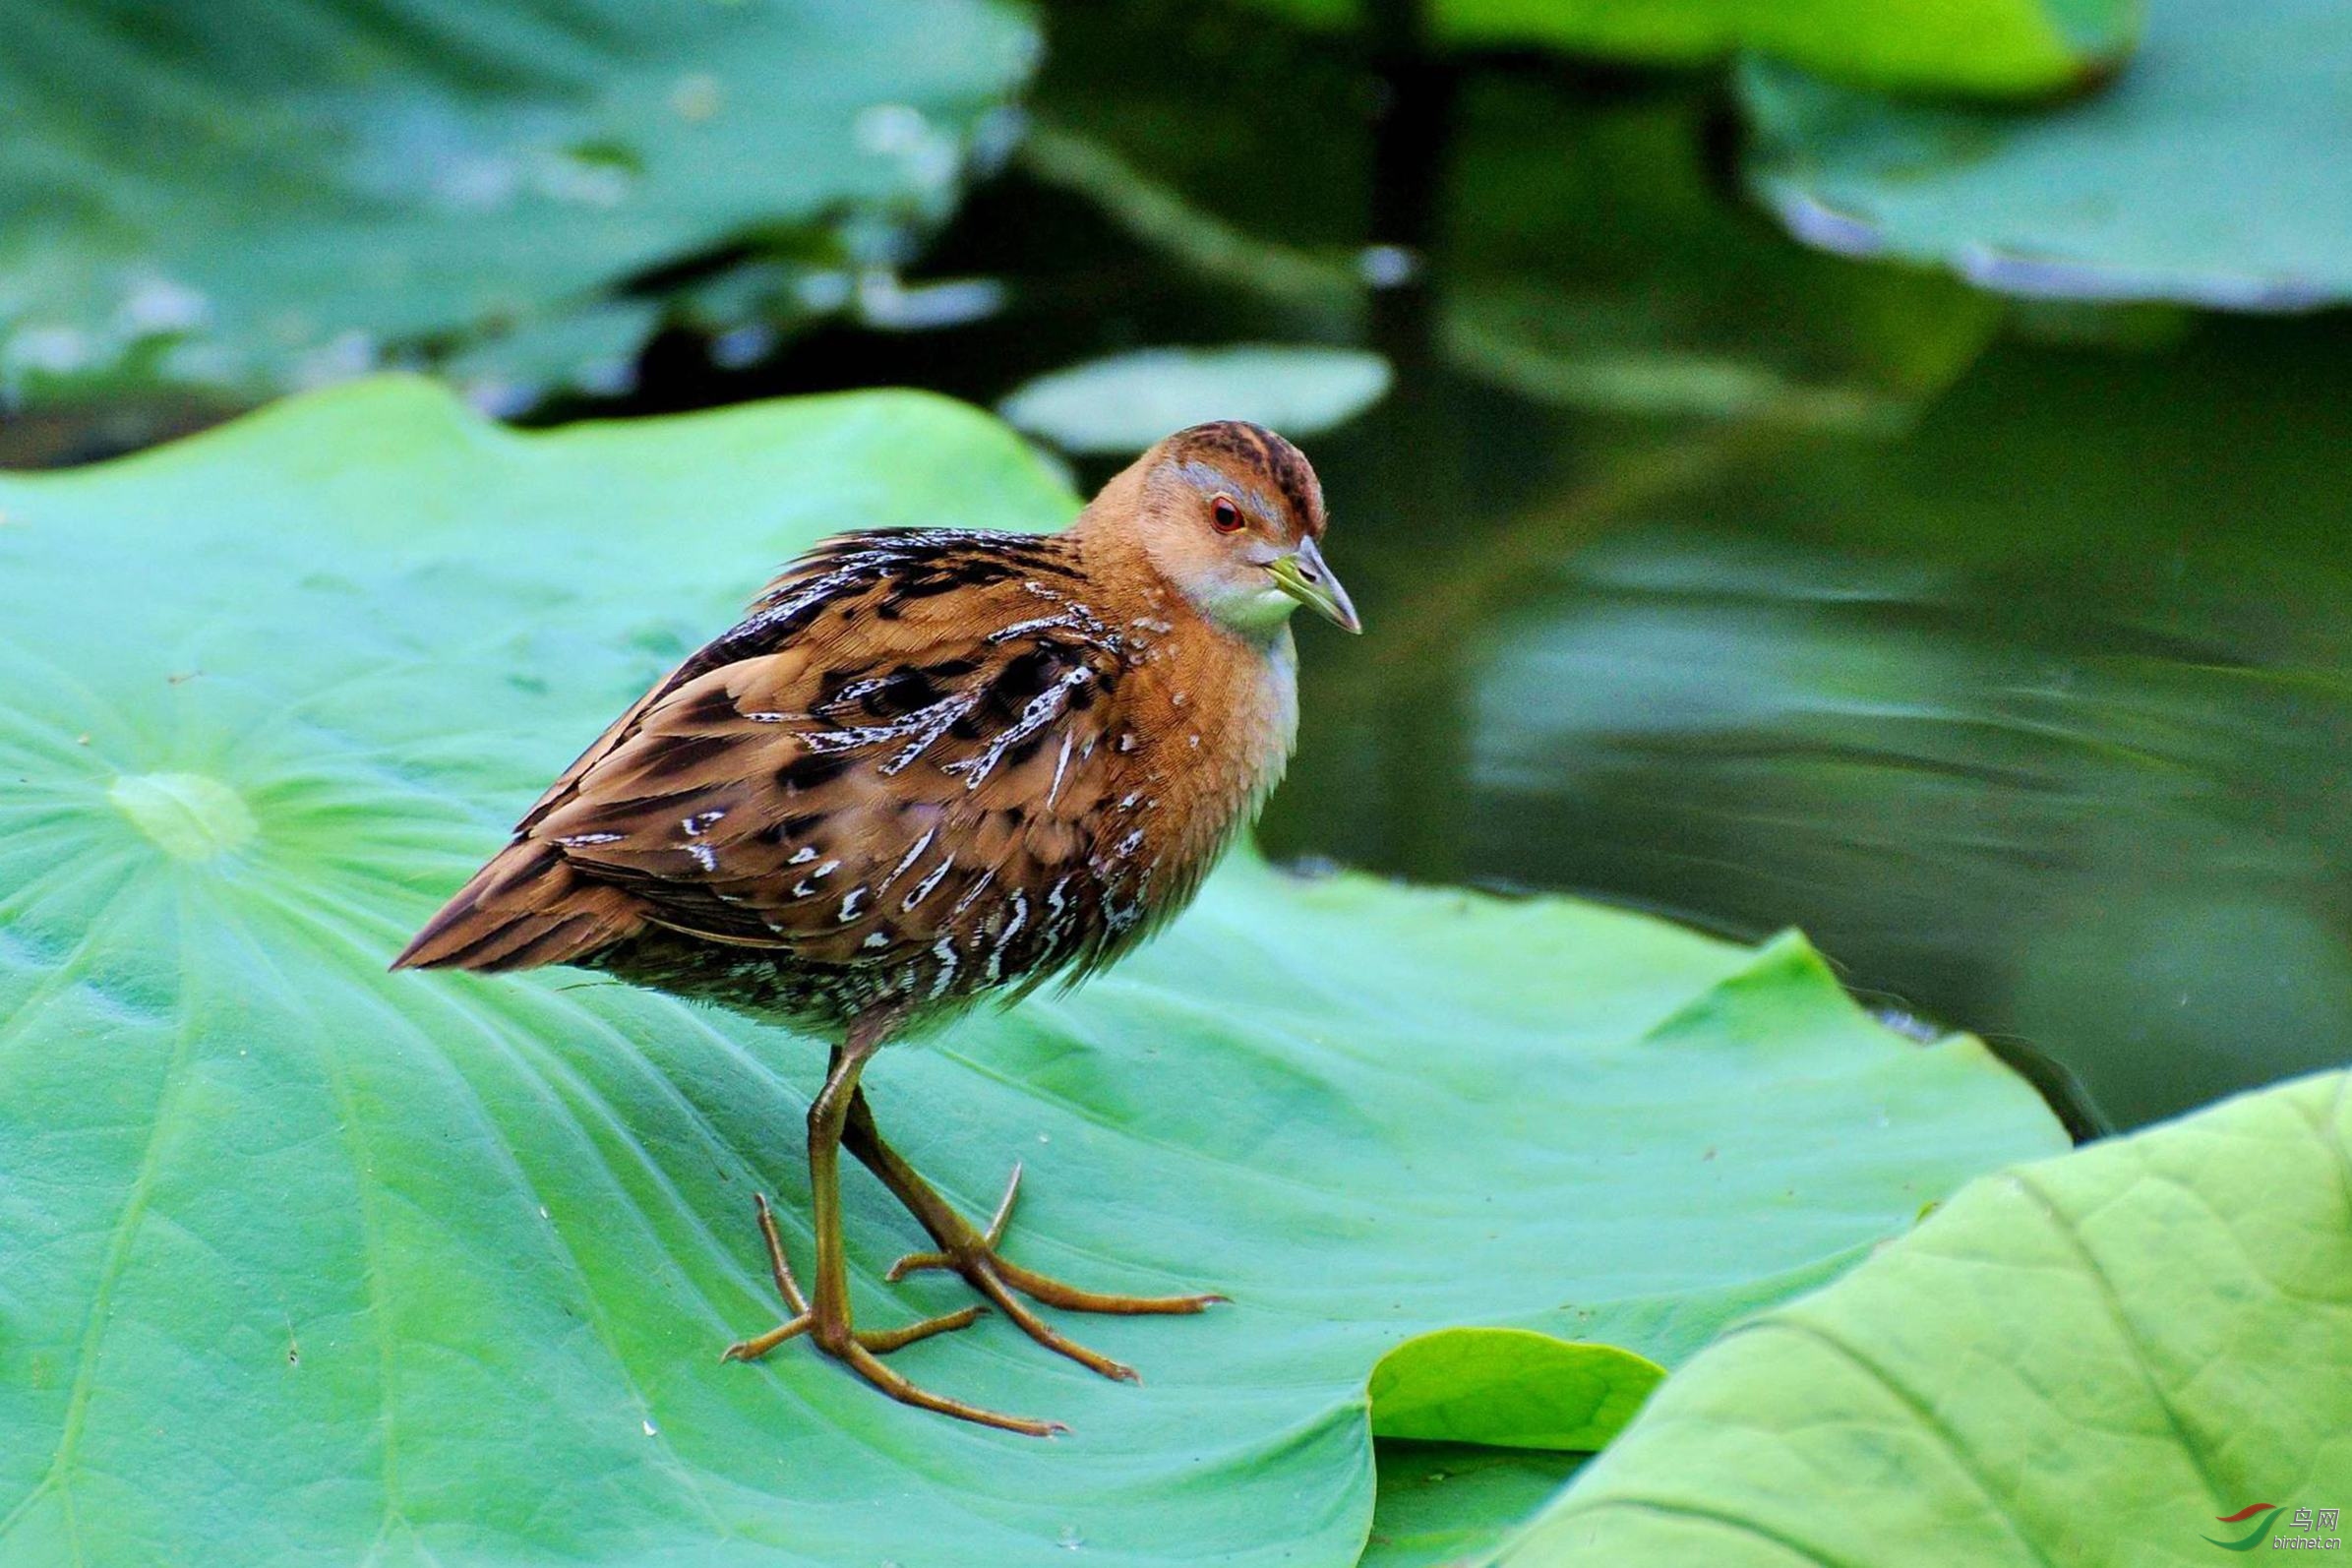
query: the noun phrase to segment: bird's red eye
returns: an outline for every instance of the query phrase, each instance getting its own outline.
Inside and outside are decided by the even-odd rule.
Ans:
[[[1212,505],[1213,524],[1218,531],[1225,533],[1236,532],[1243,526],[1243,519],[1238,508],[1231,498],[1221,495],[1214,498]]]

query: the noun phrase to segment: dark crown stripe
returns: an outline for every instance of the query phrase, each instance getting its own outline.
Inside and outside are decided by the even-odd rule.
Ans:
[[[1308,460],[1291,442],[1265,427],[1245,421],[1223,421],[1191,427],[1172,438],[1171,446],[1177,456],[1220,457],[1247,472],[1262,477],[1280,492],[1287,506],[1308,534],[1320,535],[1325,519],[1319,483]]]

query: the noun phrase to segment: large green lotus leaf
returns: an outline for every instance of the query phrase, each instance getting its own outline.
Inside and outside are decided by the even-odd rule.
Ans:
[[[719,1346],[775,1318],[750,1218],[754,1190],[779,1194],[788,1241],[808,1260],[801,1128],[817,1044],[568,971],[504,980],[383,972],[389,955],[545,780],[644,680],[720,625],[770,564],[831,528],[891,522],[1051,526],[1074,505],[1004,426],[920,394],[862,394],[524,437],[482,423],[426,384],[392,380],[316,394],[199,440],[95,469],[0,483],[0,1556],[29,1561],[414,1559],[977,1563],[1349,1563],[1365,1540],[1373,1487],[1366,1378],[1388,1351],[1449,1326],[1534,1331],[1402,1356],[1385,1373],[1401,1421],[1507,1441],[1568,1423],[1570,1403],[1518,1402],[1481,1429],[1429,1383],[1513,1354],[1569,1370],[1598,1420],[1733,1318],[1834,1276],[1971,1175],[2060,1144],[2044,1107],[1969,1039],[1916,1047],[1858,1011],[1801,939],[1747,949],[1599,907],[1290,875],[1238,857],[1166,938],[1075,995],[974,1016],[937,1045],[889,1051],[871,1076],[880,1118],[954,1199],[982,1210],[1016,1158],[1031,1173],[1013,1245],[1032,1264],[1118,1289],[1219,1286],[1236,1303],[1195,1319],[1088,1321],[1084,1331],[1149,1380],[1115,1386],[990,1323],[900,1357],[922,1382],[1073,1427],[1048,1443],[953,1423],[888,1402],[798,1345],[754,1367],[718,1363]],[[847,1193],[857,1299],[874,1323],[961,1300],[952,1279],[883,1288],[879,1272],[917,1234],[861,1174]]]
[[[218,0],[203,6],[126,6],[118,0],[0,0],[0,394],[42,398],[169,381],[244,395],[349,376],[384,361],[452,357],[487,392],[504,395],[574,382],[596,387],[641,343],[656,314],[646,302],[592,310],[613,286],[713,247],[746,240],[846,265],[892,263],[891,237],[949,203],[977,121],[1025,81],[1037,43],[1032,26],[997,0],[546,0],[526,6],[503,0]]]
[[[1427,9],[1427,29],[1439,43],[1472,47],[1538,45],[1580,53],[1667,62],[1713,61],[1742,47],[1757,49],[1860,82],[1896,88],[2007,95],[2048,93],[2111,67],[2131,49],[2139,20],[2139,0],[1433,0]],[[1367,0],[1255,0],[1311,25],[1336,26],[1362,21]]]
[[[2352,1078],[2338,1071],[2240,1097],[2181,1121],[1973,1182],[1930,1221],[1836,1284],[1735,1327],[1668,1382],[1634,1424],[1500,1558],[1513,1566],[1702,1562],[1723,1565],[1966,1563],[1978,1568],[2212,1563],[2216,1541],[2286,1544],[2315,1534],[2268,1508],[2340,1508],[2352,1497]]]
[[[2303,309],[2352,295],[2352,183],[2342,178],[2352,145],[2340,108],[2352,92],[2352,12],[2330,0],[2151,0],[2145,47],[2107,90],[2062,108],[2036,114],[1905,103],[1763,63],[1744,71],[1740,91],[1755,134],[1747,166],[1750,185],[1799,237],[1835,252],[1939,263],[1989,288],[2018,294],[2110,300],[2175,300],[2235,309]]]

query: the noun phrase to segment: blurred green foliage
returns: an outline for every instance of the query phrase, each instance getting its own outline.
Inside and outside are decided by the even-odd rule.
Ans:
[[[1997,329],[1999,305],[1948,276],[1904,268],[1863,267],[1799,250],[1760,221],[1728,220],[1706,160],[1708,99],[1692,92],[1642,93],[1571,108],[1543,82],[1502,77],[1466,83],[1457,93],[1442,202],[1428,253],[1442,346],[1463,371],[1539,399],[1589,411],[1755,418],[1798,425],[1893,427],[1966,368]]]
[[[1048,74],[1040,99],[1051,130],[1028,158],[1044,178],[1079,192],[1174,265],[1251,295],[1302,332],[1360,337],[1380,293],[1407,287],[1429,298],[1429,346],[1461,372],[1545,402],[1588,411],[1757,418],[1788,425],[1892,428],[1962,371],[1992,335],[2001,314],[1996,301],[1933,271],[1857,265],[1793,247],[1759,215],[1728,218],[1708,151],[1714,102],[1685,87],[1590,93],[1525,74],[1478,74],[1441,86],[1443,124],[1393,132],[1368,122],[1346,70],[1325,64],[1276,84],[1282,56],[1242,30],[1204,26],[1186,34],[1200,55],[1184,72],[1164,70],[1162,52],[1092,18],[1063,29],[1063,48],[1081,51],[1087,70]],[[1197,89],[1205,77],[1265,107],[1246,129],[1197,116]],[[1286,149],[1279,168],[1260,172],[1267,145]],[[1429,208],[1417,211],[1399,186],[1424,188]]]
[[[525,406],[551,390],[625,391],[648,333],[680,304],[674,269],[777,257],[793,284],[768,291],[762,317],[788,324],[843,304],[848,272],[905,262],[907,237],[949,211],[990,114],[1023,86],[1039,45],[1033,25],[997,0],[550,1],[526,7],[453,0],[245,0],[158,7],[116,0],[0,0],[0,401],[21,403],[186,389],[243,401],[386,365],[443,366],[499,406]]]
[[[2352,98],[2352,11],[2334,0],[2151,0],[2146,44],[2118,81],[2079,101],[2033,113],[1907,102],[1759,61],[1740,74],[1740,101],[1756,136],[1747,174],[1756,192],[1805,241],[1841,252],[1941,264],[1986,287],[2020,295],[2100,300],[2159,299],[2250,310],[2300,310],[2352,297],[2351,132],[2342,109]]]
[[[2141,0],[1432,0],[1423,8],[1375,0],[1250,0],[1309,26],[1370,25],[1459,48],[1538,45],[1578,54],[1676,65],[1719,60],[1737,49],[1757,50],[1855,82],[1910,90],[1928,90],[2001,96],[2042,96],[2072,89],[2119,64],[2133,47]]]

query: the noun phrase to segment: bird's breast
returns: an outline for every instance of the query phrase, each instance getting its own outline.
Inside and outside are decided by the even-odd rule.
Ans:
[[[1236,832],[1253,818],[1284,772],[1297,735],[1297,707],[1295,647],[1287,628],[1265,646],[1211,633],[1175,638],[1154,648],[1139,665],[1131,728],[1135,737],[1120,779],[1121,831],[1111,843],[1121,859],[1143,858],[1166,896],[1188,898],[1192,887]]]

